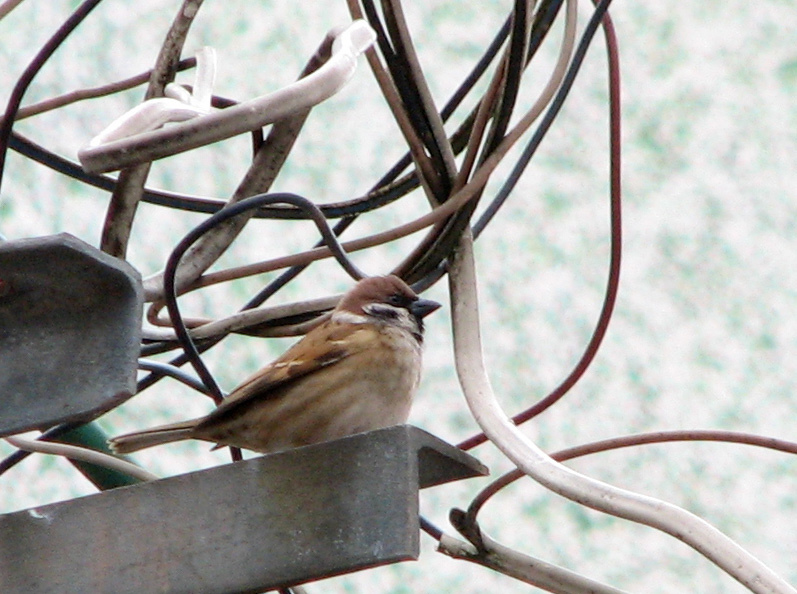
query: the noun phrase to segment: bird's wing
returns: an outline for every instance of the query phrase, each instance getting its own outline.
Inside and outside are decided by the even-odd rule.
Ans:
[[[201,426],[211,424],[230,414],[234,415],[249,405],[254,398],[261,400],[279,397],[283,393],[282,388],[299,379],[320,369],[334,364],[354,354],[364,351],[372,346],[374,329],[362,324],[331,324],[324,327],[320,327],[308,334],[268,366],[253,375],[235,388],[223,402],[202,421]]]

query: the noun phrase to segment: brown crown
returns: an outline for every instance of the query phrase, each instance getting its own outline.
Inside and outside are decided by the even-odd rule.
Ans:
[[[393,275],[383,276],[368,277],[358,282],[339,302],[337,309],[359,314],[363,313],[362,308],[365,304],[387,302],[388,298],[396,294],[405,296],[411,302],[418,298],[415,292],[401,279]]]

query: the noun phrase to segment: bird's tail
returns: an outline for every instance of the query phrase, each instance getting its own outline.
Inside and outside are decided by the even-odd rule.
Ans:
[[[111,450],[118,454],[126,454],[154,446],[192,438],[192,432],[197,423],[196,419],[188,421],[165,425],[146,430],[129,433],[112,438],[108,442]]]

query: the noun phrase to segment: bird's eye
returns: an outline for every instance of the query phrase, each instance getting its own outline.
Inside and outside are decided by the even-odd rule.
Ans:
[[[405,305],[406,300],[404,296],[397,293],[389,296],[387,302],[392,305],[401,307]]]

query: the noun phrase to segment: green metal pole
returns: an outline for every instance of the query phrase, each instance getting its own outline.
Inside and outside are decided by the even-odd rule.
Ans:
[[[100,490],[105,490],[139,483],[141,480],[121,472],[86,462],[70,460],[70,462]],[[64,433],[57,439],[62,442],[85,447],[112,454],[107,444],[107,436],[96,423],[89,423]]]

